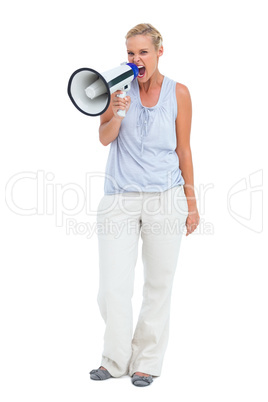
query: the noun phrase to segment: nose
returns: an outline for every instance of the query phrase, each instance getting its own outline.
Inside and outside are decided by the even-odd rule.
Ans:
[[[140,59],[139,56],[140,55],[134,55],[133,57],[133,61],[136,65]]]

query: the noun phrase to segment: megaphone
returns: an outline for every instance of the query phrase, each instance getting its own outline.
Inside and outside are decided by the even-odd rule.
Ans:
[[[97,116],[103,114],[107,109],[110,103],[112,93],[118,90],[124,91],[119,96],[123,98],[126,96],[126,92],[130,89],[131,82],[138,76],[139,72],[138,66],[132,63],[122,63],[120,66],[101,74],[90,68],[81,68],[73,72],[68,83],[68,94],[75,107],[81,112],[89,116]],[[121,116],[125,116],[125,111],[120,109],[117,113]]]

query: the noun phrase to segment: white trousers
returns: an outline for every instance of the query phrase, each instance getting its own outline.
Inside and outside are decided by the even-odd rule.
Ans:
[[[106,325],[101,365],[105,367],[114,378],[129,374],[131,376],[138,371],[155,376],[160,376],[164,356],[168,342],[169,328],[170,306],[173,280],[177,264],[181,241],[188,213],[187,200],[181,184],[163,192],[129,192],[103,196],[99,203],[97,217],[99,256],[99,267],[100,271],[98,301],[100,311]],[[134,273],[137,260],[139,239],[140,233],[142,240],[142,257],[144,272],[143,302],[134,334],[133,333],[132,299],[134,284]]]

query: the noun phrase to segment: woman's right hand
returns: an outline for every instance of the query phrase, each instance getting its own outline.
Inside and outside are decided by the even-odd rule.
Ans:
[[[114,92],[111,96],[111,104],[114,116],[118,119],[122,120],[125,117],[117,115],[118,110],[125,110],[127,114],[127,110],[128,111],[130,106],[131,100],[130,96],[126,96],[125,98],[118,97],[117,95],[121,94],[124,92],[119,90],[119,91]]]

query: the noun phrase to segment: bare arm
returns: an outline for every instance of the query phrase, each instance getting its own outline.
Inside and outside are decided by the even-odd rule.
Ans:
[[[117,138],[122,121],[124,117],[120,117],[117,113],[119,109],[128,111],[130,104],[130,97],[123,98],[116,97],[117,94],[122,93],[122,91],[118,91],[111,95],[111,101],[107,111],[100,116],[99,138],[101,143],[105,146],[109,145],[113,141]]]
[[[192,156],[190,145],[190,138],[192,115],[192,106],[190,94],[188,89],[185,85],[177,83],[176,90],[178,112],[176,122],[177,146],[176,151],[178,155],[180,167],[185,183],[184,188],[187,199],[188,209],[189,213],[186,224],[187,228],[187,235],[191,233],[195,230],[199,223],[200,218],[198,213],[194,189],[194,178]]]

